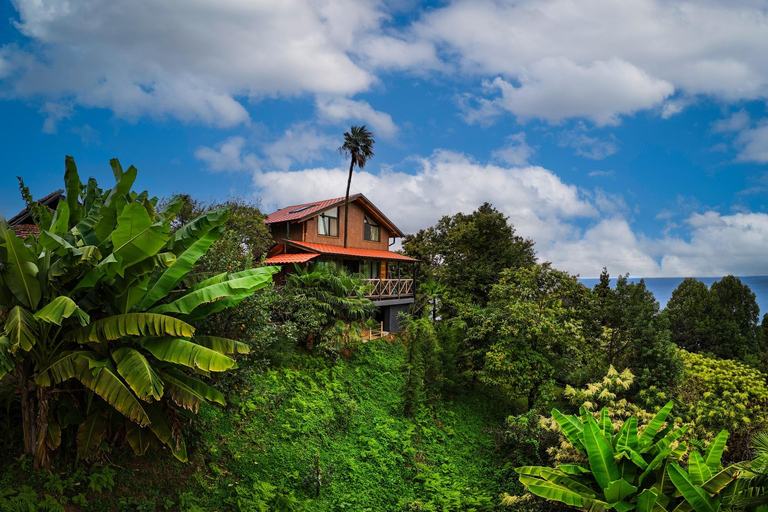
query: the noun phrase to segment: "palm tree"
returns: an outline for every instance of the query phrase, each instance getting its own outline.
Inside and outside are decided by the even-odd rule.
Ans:
[[[338,149],[339,153],[344,155],[350,158],[350,163],[349,174],[345,197],[344,218],[344,247],[347,248],[348,209],[350,188],[354,166],[357,165],[358,169],[363,169],[368,160],[374,156],[372,149],[375,142],[373,135],[364,125],[360,127],[356,126],[352,126],[350,132],[344,132],[344,144]]]
[[[420,290],[423,295],[424,293],[425,298],[430,304],[433,324],[436,323],[436,312],[439,301],[443,296],[446,290],[446,286],[443,284],[431,278],[420,285]]]

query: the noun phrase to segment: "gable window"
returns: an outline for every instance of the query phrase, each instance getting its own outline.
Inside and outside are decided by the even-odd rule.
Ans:
[[[318,217],[318,234],[326,236],[338,236],[338,208],[334,208],[322,212]]]
[[[364,219],[364,239],[370,241],[376,242],[380,241],[380,229],[373,219],[372,220],[367,214]]]

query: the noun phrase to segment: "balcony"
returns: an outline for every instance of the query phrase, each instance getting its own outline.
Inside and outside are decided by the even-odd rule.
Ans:
[[[414,279],[368,279],[367,282],[370,288],[365,297],[375,301],[405,299],[414,297]]]

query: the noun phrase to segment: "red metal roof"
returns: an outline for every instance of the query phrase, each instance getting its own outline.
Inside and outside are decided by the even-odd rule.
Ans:
[[[326,254],[357,257],[358,258],[364,258],[386,260],[397,261],[418,262],[419,260],[397,253],[389,251],[368,249],[352,248],[347,248],[331,245],[306,242],[290,241],[286,240],[285,243],[291,246],[311,251],[322,254]]]
[[[302,204],[289,206],[276,211],[269,215],[265,222],[269,224],[273,223],[298,220],[310,217],[322,211],[339,203],[343,203],[345,199],[343,196],[339,198],[330,199]],[[357,199],[361,194],[350,195],[350,201]]]
[[[271,265],[281,264],[298,263],[304,263],[318,256],[318,253],[302,253],[298,254],[281,254],[266,259],[264,264]]]

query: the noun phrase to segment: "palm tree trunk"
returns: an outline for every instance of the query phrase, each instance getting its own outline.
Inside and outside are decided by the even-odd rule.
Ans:
[[[346,191],[345,199],[344,218],[344,243],[343,247],[346,248],[347,246],[348,218],[348,214],[349,194],[350,190],[353,171],[354,164],[355,162],[354,158],[351,158],[348,180]]]
[[[36,424],[35,405],[33,396],[30,394],[29,385],[27,377],[27,362],[25,361],[18,364],[15,371],[19,389],[21,402],[22,422],[22,429],[24,445],[24,453],[29,456],[34,456],[36,447]]]

